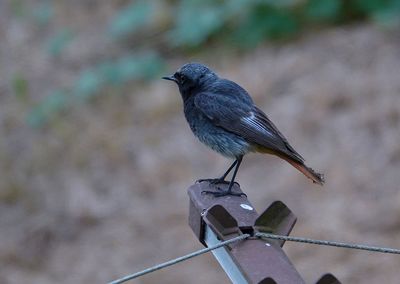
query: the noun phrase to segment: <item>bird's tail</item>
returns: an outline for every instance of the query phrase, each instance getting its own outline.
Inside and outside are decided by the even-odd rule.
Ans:
[[[307,177],[313,181],[313,182],[322,186],[323,185],[325,181],[324,179],[324,175],[316,172],[311,168],[308,167],[302,162],[297,161],[285,155],[277,155],[281,158],[285,160],[302,173]]]

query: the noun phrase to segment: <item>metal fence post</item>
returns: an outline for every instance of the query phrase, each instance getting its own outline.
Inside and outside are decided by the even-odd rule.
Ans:
[[[296,221],[296,217],[287,206],[280,201],[273,202],[262,214],[258,214],[245,195],[240,197],[236,196],[215,197],[209,194],[201,194],[206,190],[218,190],[215,185],[205,182],[193,184],[188,190],[190,199],[189,216],[189,224],[199,241],[207,247],[243,234],[248,234],[252,235],[256,232],[265,232],[283,235],[289,235]],[[304,281],[282,249],[284,242],[277,240],[266,241],[258,238],[251,238],[214,250],[214,255],[233,283],[258,283],[262,284],[273,283],[285,284],[300,283],[305,283]],[[316,284],[341,284],[338,280],[331,274],[326,274]],[[234,191],[241,192],[239,186],[235,184]],[[227,185],[217,185],[222,188]]]

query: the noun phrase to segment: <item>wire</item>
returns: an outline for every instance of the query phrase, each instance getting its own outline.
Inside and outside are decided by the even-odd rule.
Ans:
[[[153,272],[167,267],[189,259],[200,255],[219,248],[235,242],[249,238],[251,236],[248,234],[244,234],[237,237],[219,243],[213,246],[208,247],[191,253],[171,260],[154,266],[141,271],[134,274],[128,275],[122,278],[112,281],[107,284],[118,284],[123,283],[127,281],[144,275]]]
[[[341,242],[321,240],[312,239],[308,238],[294,237],[264,233],[260,233],[258,232],[253,235],[257,237],[269,239],[274,239],[288,241],[305,243],[312,244],[320,245],[337,247],[353,249],[363,250],[383,253],[400,254],[400,249],[396,249],[383,247],[379,247],[359,244],[354,244]]]
[[[267,233],[256,232],[253,237],[265,239],[272,239],[296,242],[320,245],[353,249],[363,250],[375,252],[396,254],[400,254],[400,249],[389,248],[385,247],[379,247],[360,244],[354,244],[334,241],[320,240],[308,238],[286,236]],[[219,248],[235,242],[249,238],[252,235],[248,234],[244,234],[237,237],[219,243],[213,246],[208,247],[191,253],[171,260],[154,266],[138,272],[113,281],[107,284],[120,284],[125,282],[155,271],[168,267],[195,257],[208,252]]]

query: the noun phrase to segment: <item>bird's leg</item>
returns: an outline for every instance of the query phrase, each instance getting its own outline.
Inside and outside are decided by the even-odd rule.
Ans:
[[[236,194],[232,192],[232,188],[235,182],[235,179],[243,157],[241,155],[237,160],[237,164],[234,171],[232,178],[229,184],[228,191],[227,189],[226,195],[235,195],[240,196],[244,194]]]
[[[228,175],[238,162],[237,158],[228,169],[220,178],[204,179],[200,179],[195,182],[202,182],[206,181],[212,184],[227,184],[230,182],[226,181],[225,180],[226,176]]]
[[[232,165],[228,171],[228,172],[231,171],[234,166],[236,166],[231,180],[229,183],[228,189],[229,190],[216,192],[212,191],[202,191],[202,193],[215,195],[213,196],[217,197],[220,197],[229,195],[236,196],[242,196],[242,195],[246,196],[246,194],[242,193],[234,193],[232,190],[232,188],[235,183],[235,181],[234,181],[241,163],[242,161],[243,156],[239,156],[241,157],[238,157],[234,164]],[[223,176],[226,177],[226,175]]]

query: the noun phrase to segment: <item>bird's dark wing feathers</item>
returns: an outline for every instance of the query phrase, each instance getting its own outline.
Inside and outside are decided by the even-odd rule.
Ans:
[[[252,99],[248,93],[240,86],[234,82],[226,79],[220,79],[207,86],[206,92],[213,93],[217,94],[226,98],[231,98],[244,104],[250,105],[254,104]]]
[[[305,160],[291,147],[286,139],[264,113],[254,105],[251,99],[243,88],[230,88],[229,92],[223,91],[217,88],[212,90],[213,92],[206,92],[195,94],[194,105],[217,126],[224,128],[226,130],[241,136],[248,141],[278,152],[286,155],[300,162]],[[243,99],[238,101],[238,97]]]
[[[253,111],[255,112],[255,116],[256,120],[260,122],[263,126],[267,128],[281,139],[287,149],[289,150],[290,154],[294,155],[299,161],[303,162],[304,158],[292,147],[284,136],[273,123],[263,111],[258,108],[255,105]]]

